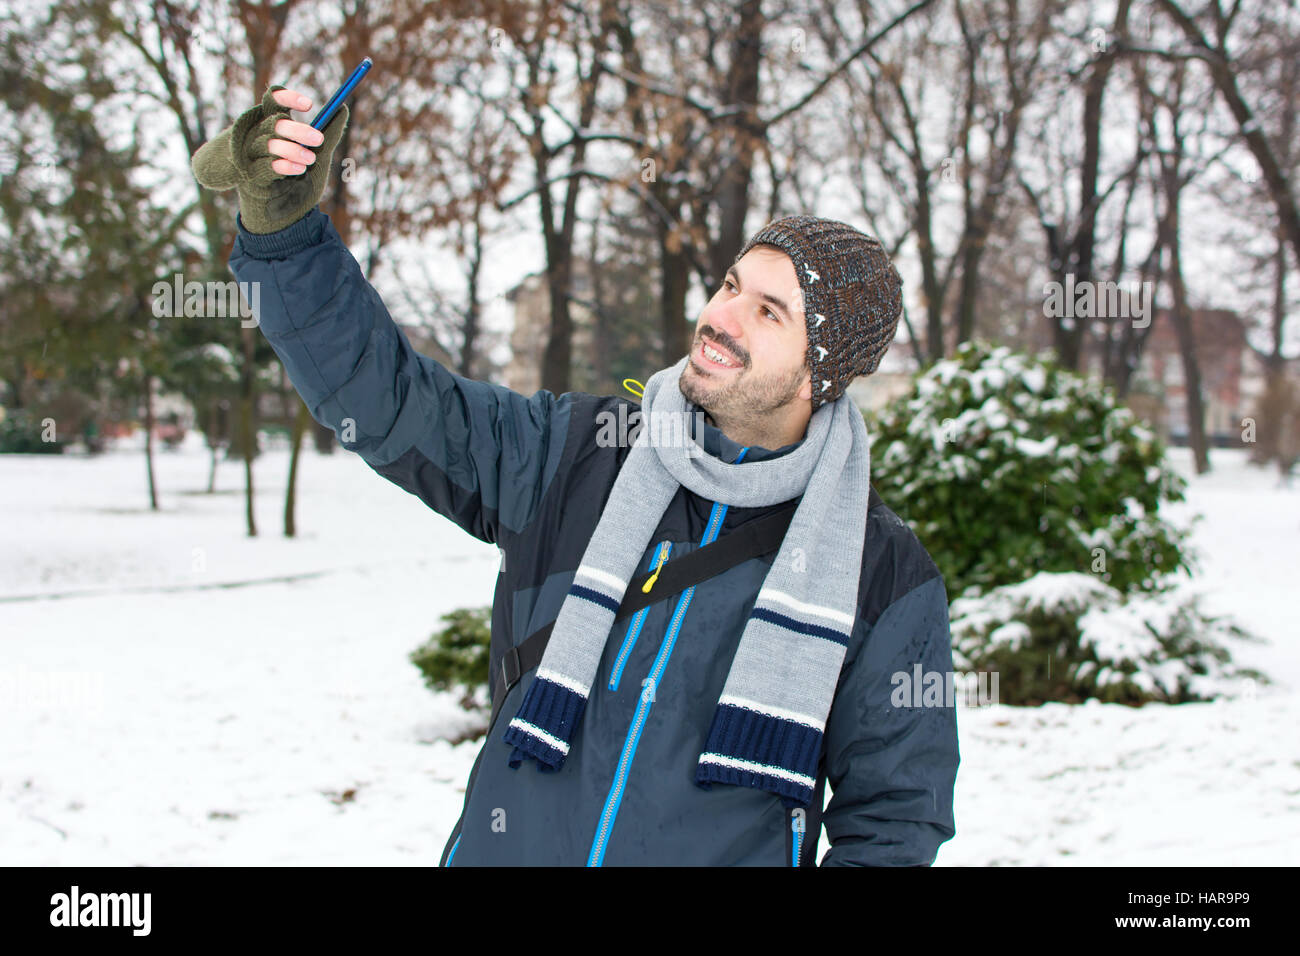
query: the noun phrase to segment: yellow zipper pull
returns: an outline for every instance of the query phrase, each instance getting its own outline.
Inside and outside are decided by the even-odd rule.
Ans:
[[[642,587],[643,593],[648,593],[655,582],[667,556],[667,549],[661,546],[661,551],[659,560],[654,572],[651,576]]]
[[[644,386],[634,378],[625,378],[622,383],[627,390],[638,398],[642,398],[644,393]],[[633,388],[628,383],[630,382],[638,388]]]

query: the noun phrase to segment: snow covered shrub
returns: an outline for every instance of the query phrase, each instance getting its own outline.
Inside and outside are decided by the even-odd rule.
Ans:
[[[433,634],[428,641],[410,654],[410,659],[421,672],[427,687],[436,692],[456,691],[460,693],[459,705],[467,710],[482,709],[490,656],[490,627],[491,609],[489,605],[478,608],[460,608],[443,615],[440,619],[448,624],[444,629]]]
[[[1122,592],[1165,590],[1170,572],[1191,569],[1193,558],[1183,550],[1187,532],[1163,522],[1157,513],[1161,501],[1182,501],[1185,481],[1163,463],[1163,443],[1114,398],[1110,388],[1065,370],[1048,354],[1035,357],[972,340],[916,377],[911,391],[866,420],[873,438],[871,479],[884,500],[912,527],[943,573],[951,596],[1023,581],[1037,572],[1088,572]]]
[[[996,588],[983,595],[956,599],[950,609],[954,670],[998,673],[1000,704],[1035,705],[1048,701],[1077,703],[1089,698],[1135,705],[1152,701],[1179,703],[1212,699],[1222,694],[1251,691],[1250,681],[1268,682],[1255,670],[1235,667],[1220,640],[1259,641],[1237,626],[1199,612],[1197,596],[1178,602],[1167,596],[1123,595],[1092,575],[1076,572],[1040,573],[1021,583]]]

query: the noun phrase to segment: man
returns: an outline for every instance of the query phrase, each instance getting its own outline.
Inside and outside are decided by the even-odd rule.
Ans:
[[[552,624],[543,655],[505,693],[467,783],[464,810],[442,853],[442,865],[814,865],[822,824],[831,843],[821,865],[924,866],[955,831],[951,801],[960,754],[952,706],[894,706],[893,692],[901,681],[952,670],[946,590],[922,544],[869,487],[869,450],[863,417],[843,392],[855,375],[874,372],[897,327],[902,283],[879,243],[841,223],[804,216],[771,223],[749,241],[699,317],[690,353],[647,381],[639,412],[687,420],[690,441],[597,441],[601,427],[634,404],[620,397],[540,391],[530,397],[459,376],[414,351],[316,203],[348,114],[342,110],[321,135],[288,115],[311,104],[294,92],[273,86],[258,105],[194,155],[194,172],[203,185],[240,190],[239,234],[230,261],[238,280],[262,283],[260,326],[312,413],[373,468],[476,537],[503,550],[492,615],[491,675],[510,663],[527,637]],[[749,559],[615,622],[630,580],[743,529],[791,501],[798,504],[778,551]],[[654,573],[640,589],[653,595]]]

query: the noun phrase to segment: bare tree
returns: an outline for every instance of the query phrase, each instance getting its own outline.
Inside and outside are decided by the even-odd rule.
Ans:
[[[847,109],[853,131],[848,141],[856,147],[851,162],[859,169],[876,166],[890,186],[883,198],[870,189],[863,173],[854,182],[866,215],[874,223],[883,204],[904,196],[908,226],[919,260],[925,320],[924,354],[912,335],[919,362],[933,361],[974,335],[983,259],[1013,181],[1019,137],[1026,108],[1036,88],[1043,54],[1061,4],[1048,0],[1037,5],[1025,17],[1017,4],[989,1],[977,4],[953,3],[951,27],[938,17],[938,7],[913,21],[907,35],[899,34],[888,48],[869,53],[861,68],[845,74],[855,101],[868,103],[874,123],[869,130]],[[955,229],[944,228],[946,191],[958,194]],[[957,236],[950,250],[940,248],[935,232]],[[896,248],[908,237],[902,234],[892,242]],[[948,296],[956,281],[956,297]]]
[[[1190,46],[1189,50],[1167,49],[1152,51],[1164,57],[1197,59],[1205,64],[1222,99],[1237,123],[1240,134],[1259,166],[1263,181],[1276,208],[1281,227],[1296,256],[1300,258],[1300,210],[1276,136],[1267,131],[1258,103],[1268,98],[1265,90],[1257,90],[1254,104],[1241,83],[1240,60],[1228,47],[1237,45],[1239,37],[1233,35],[1233,28],[1243,10],[1249,12],[1243,31],[1250,30],[1250,20],[1255,22],[1257,36],[1277,32],[1286,36],[1291,57],[1296,54],[1297,10],[1294,3],[1274,7],[1264,4],[1235,2],[1225,11],[1221,0],[1207,0],[1201,13],[1191,16],[1175,0],[1155,0],[1157,6],[1182,32]],[[1200,24],[1208,21],[1213,35],[1206,33]]]
[[[1165,206],[1163,220],[1165,245],[1170,255],[1168,277],[1173,303],[1170,313],[1178,345],[1186,397],[1189,441],[1198,475],[1210,469],[1205,430],[1204,399],[1198,349],[1183,268],[1183,245],[1181,231],[1181,209],[1185,187],[1218,158],[1197,155],[1208,122],[1208,108],[1192,109],[1184,96],[1188,80],[1186,64],[1174,64],[1164,89],[1150,93],[1156,107],[1144,118],[1148,121],[1147,136],[1153,144],[1153,153],[1158,165],[1158,181]],[[1200,136],[1193,136],[1185,120],[1201,118]],[[1163,135],[1157,121],[1161,111],[1167,118],[1167,135]]]
[[[506,99],[498,99],[496,104],[526,144],[532,167],[532,183],[527,190],[498,205],[502,212],[535,195],[545,252],[551,322],[541,368],[541,387],[557,394],[570,390],[573,321],[570,307],[573,273],[572,259],[579,216],[578,201],[584,180],[596,174],[585,165],[597,108],[597,92],[606,71],[601,54],[614,27],[612,6],[603,3],[596,12],[569,4],[554,7],[504,1],[487,7],[483,13],[493,25],[493,35],[509,42],[511,49],[504,50],[510,89]],[[562,141],[547,139],[547,116],[555,117],[569,130]],[[564,196],[558,203],[552,187],[564,183]],[[556,173],[552,166],[562,159],[566,170]],[[571,114],[561,108],[572,104]]]
[[[1079,126],[1064,133],[1065,141],[1081,143],[1081,155],[1070,158],[1056,176],[1047,172],[1047,183],[1032,184],[1023,172],[1018,178],[1021,187],[1035,209],[1044,235],[1050,277],[1064,287],[1095,282],[1099,216],[1103,205],[1119,185],[1127,181],[1132,172],[1123,171],[1102,185],[1105,117],[1104,103],[1113,70],[1123,48],[1116,40],[1127,33],[1132,0],[1119,0],[1110,30],[1091,28],[1083,35],[1069,36],[1067,42],[1084,46],[1090,53],[1080,70],[1069,69],[1068,58],[1062,50],[1061,62],[1065,64],[1059,79],[1066,85],[1058,90],[1054,108],[1065,114],[1076,87],[1081,91]],[[1052,342],[1063,365],[1069,369],[1081,370],[1089,324],[1068,311],[1051,319]],[[1045,137],[1034,137],[1041,151],[1049,148]],[[1073,189],[1066,189],[1065,177],[1074,178]]]
[[[859,9],[859,22],[845,34],[859,38],[854,44],[841,44],[837,34],[817,30],[827,12],[822,4],[790,6],[768,13],[758,0],[647,11],[647,28],[633,33],[630,15],[621,15],[615,34],[623,61],[608,68],[625,82],[626,112],[635,124],[621,139],[639,149],[636,169],[626,169],[619,181],[627,183],[650,162],[656,173],[645,190],[629,184],[644,200],[660,237],[661,313],[665,362],[676,361],[690,344],[684,304],[691,271],[706,289],[715,288],[747,237],[746,215],[754,202],[757,175],[765,171],[771,182],[766,214],[777,216],[780,185],[804,164],[810,168],[824,162],[826,151],[796,135],[815,103],[831,100],[831,92],[849,67],[935,0],[917,0],[875,29],[867,25],[868,10]],[[818,36],[823,41],[816,56],[808,43]]]

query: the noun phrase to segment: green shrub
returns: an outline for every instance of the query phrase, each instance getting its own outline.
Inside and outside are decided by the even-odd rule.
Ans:
[[[42,453],[61,454],[64,450],[64,444],[59,441],[43,441],[43,427],[40,417],[24,409],[9,410],[0,421],[0,453],[25,454]]]
[[[1188,532],[1165,523],[1157,513],[1161,501],[1182,501],[1186,482],[1164,464],[1164,445],[1124,407],[1117,404],[1109,388],[1063,369],[1048,355],[1033,357],[975,340],[962,345],[952,359],[940,361],[916,376],[911,391],[866,420],[873,437],[872,481],[884,500],[911,526],[942,571],[950,595],[972,594],[1024,580],[1037,572],[1089,571],[1123,593],[1165,591],[1173,571],[1192,570],[1193,557],[1184,549]]]
[[[467,710],[483,710],[482,691],[486,688],[490,661],[490,623],[492,607],[456,609],[440,617],[448,626],[432,635],[428,641],[410,654],[410,659],[421,672],[427,687],[436,692],[459,692],[459,704]]]
[[[1223,641],[1260,641],[1236,625],[1201,613],[1197,595],[1179,602],[1167,596],[1124,595],[1087,573],[1040,573],[1023,582],[953,601],[950,610],[954,670],[998,674],[998,703],[1033,706],[1050,700],[1076,704],[1088,698],[1135,705],[1153,701],[1169,703],[1209,700],[1221,695],[1254,690],[1251,681],[1269,682],[1256,670],[1234,667]]]

